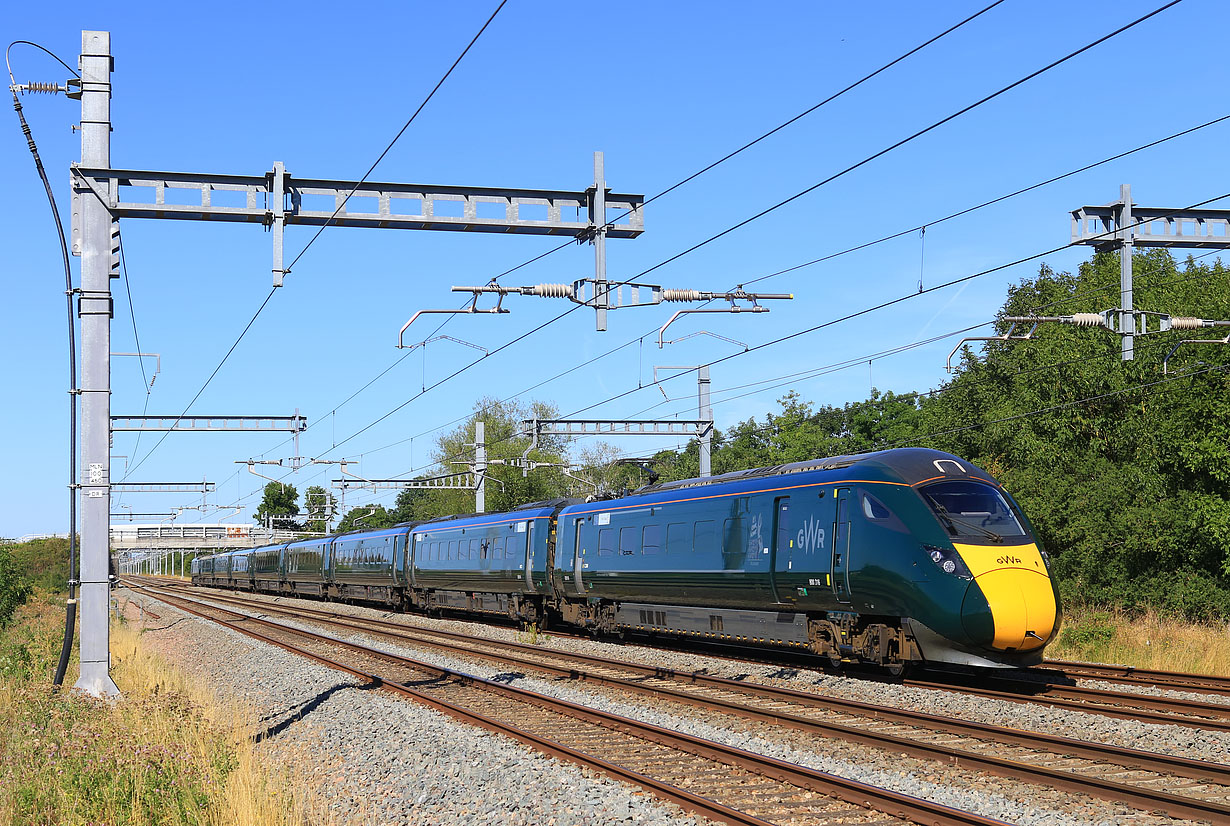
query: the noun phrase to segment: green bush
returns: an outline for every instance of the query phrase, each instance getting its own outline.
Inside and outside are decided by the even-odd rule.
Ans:
[[[1061,633],[1061,644],[1079,648],[1090,648],[1108,643],[1113,639],[1115,632],[1114,620],[1109,613],[1102,611],[1090,613],[1074,621],[1070,621],[1065,624]]]
[[[16,609],[25,603],[32,590],[30,585],[22,578],[20,568],[6,546],[0,546],[0,628],[4,628],[9,624]]]
[[[60,593],[67,591],[68,559],[68,540],[63,538],[48,538],[21,543],[9,547],[15,563],[21,571],[26,581],[34,587]]]

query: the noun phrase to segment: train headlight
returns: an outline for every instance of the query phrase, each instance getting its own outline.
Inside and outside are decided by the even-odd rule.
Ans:
[[[924,546],[924,549],[934,564],[947,574],[967,579],[973,578],[968,568],[955,549],[947,549],[935,546]]]

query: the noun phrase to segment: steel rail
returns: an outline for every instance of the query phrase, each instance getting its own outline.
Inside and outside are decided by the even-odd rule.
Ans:
[[[1220,704],[1074,686],[1063,686],[991,676],[983,676],[968,680],[960,675],[944,675],[952,680],[940,682],[908,677],[901,680],[902,685],[919,688],[952,691],[1022,703],[1041,703],[1119,718],[1196,728],[1201,730],[1230,731],[1230,706]]]
[[[953,672],[944,672],[942,682],[917,678],[892,678],[888,681],[915,688],[950,691],[1026,704],[1043,704],[1090,713],[1098,713],[1114,718],[1216,731],[1230,731],[1230,705],[1161,697],[1076,686],[1055,686],[1049,683],[995,676],[972,678]],[[743,661],[755,661],[755,653],[773,655],[772,651],[752,652],[741,649],[738,655],[727,653],[707,653],[703,655]],[[1001,686],[997,689],[975,684],[976,680],[991,681]],[[823,670],[823,664],[818,662],[801,666]],[[791,661],[798,668],[799,652],[793,652]],[[672,647],[672,650],[691,650],[689,647]],[[304,595],[281,595],[293,598],[304,598]],[[590,637],[580,635],[568,635],[583,639]],[[184,584],[179,587],[203,587]]]
[[[622,662],[583,654],[546,651],[525,644],[481,639],[476,642],[530,653],[532,657],[472,650],[475,638],[447,631],[416,628],[380,620],[349,617],[308,609],[304,613],[260,601],[209,595],[205,599],[296,617],[300,619],[432,646],[453,654],[514,663],[551,674],[640,693],[853,742],[1034,783],[1132,805],[1147,811],[1164,810],[1168,815],[1230,825],[1230,807],[1217,803],[1003,758],[805,717],[782,709],[760,709],[722,699],[578,670],[574,663],[581,662],[668,681],[689,682],[753,696],[855,714],[952,733],[1091,759],[1224,785],[1230,783],[1230,767],[1210,763],[1055,736],[1025,732],[850,701],[833,701],[806,692],[755,685],[696,673],[681,674],[665,669]],[[554,666],[532,658],[568,659],[570,665]],[[424,640],[421,636],[439,636],[455,643]]]
[[[737,766],[769,778],[841,800],[849,804],[919,823],[940,826],[1009,826],[1000,821],[729,746],[605,712],[458,671],[323,634],[319,634],[210,605],[211,609],[288,634],[333,645],[430,673],[471,686],[720,763]],[[542,737],[486,717],[413,688],[280,641],[242,625],[207,615],[183,603],[202,604],[198,601],[180,596],[157,595],[142,587],[137,589],[184,611],[338,669],[423,702],[460,719],[503,732],[531,745],[542,744],[558,755],[646,786],[687,808],[728,823],[768,826],[768,822],[641,774],[623,768]]]
[[[1047,734],[991,725],[780,687],[725,678],[698,672],[684,672],[576,652],[560,652],[529,644],[473,637],[462,633],[300,607],[211,593],[203,598],[433,646],[464,655],[513,662],[579,681],[626,683],[577,669],[577,663],[629,672],[640,677],[691,684],[831,711],[928,728],[938,731],[998,741],[1010,745],[1044,749],[1123,765],[1230,785],[1230,766]],[[568,665],[560,667],[504,653],[487,653],[471,649],[475,642],[526,653],[534,657],[568,661]],[[640,682],[626,686],[633,691],[666,692]],[[422,637],[433,637],[457,642],[438,642]]]
[[[1094,678],[1109,682],[1134,685],[1143,684],[1163,688],[1230,696],[1230,678],[1199,674],[1139,668],[1128,665],[1108,665],[1056,660],[1045,660],[1041,670],[1056,669],[1065,677]]]

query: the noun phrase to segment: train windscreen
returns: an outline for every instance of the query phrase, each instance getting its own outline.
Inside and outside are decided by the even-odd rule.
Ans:
[[[998,542],[1006,539],[1017,540],[1026,535],[1021,523],[1007,501],[999,491],[989,485],[966,481],[945,481],[928,485],[920,489],[921,494],[952,536]]]

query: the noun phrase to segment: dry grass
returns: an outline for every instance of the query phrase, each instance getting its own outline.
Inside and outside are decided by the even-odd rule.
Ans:
[[[308,822],[309,795],[288,785],[289,778],[262,763],[248,736],[250,714],[243,709],[223,706],[151,652],[138,629],[119,622],[112,629],[113,676],[124,694],[123,701],[110,703],[52,691],[49,682],[58,652],[60,606],[43,597],[23,608],[18,623],[0,635],[0,826],[77,824],[81,823],[186,826],[295,826]]]
[[[1048,658],[1131,665],[1135,667],[1221,676],[1230,675],[1230,628],[1225,625],[1203,625],[1166,617],[1152,612],[1138,616],[1116,611],[1079,609],[1068,613],[1058,640],[1046,650]]]

